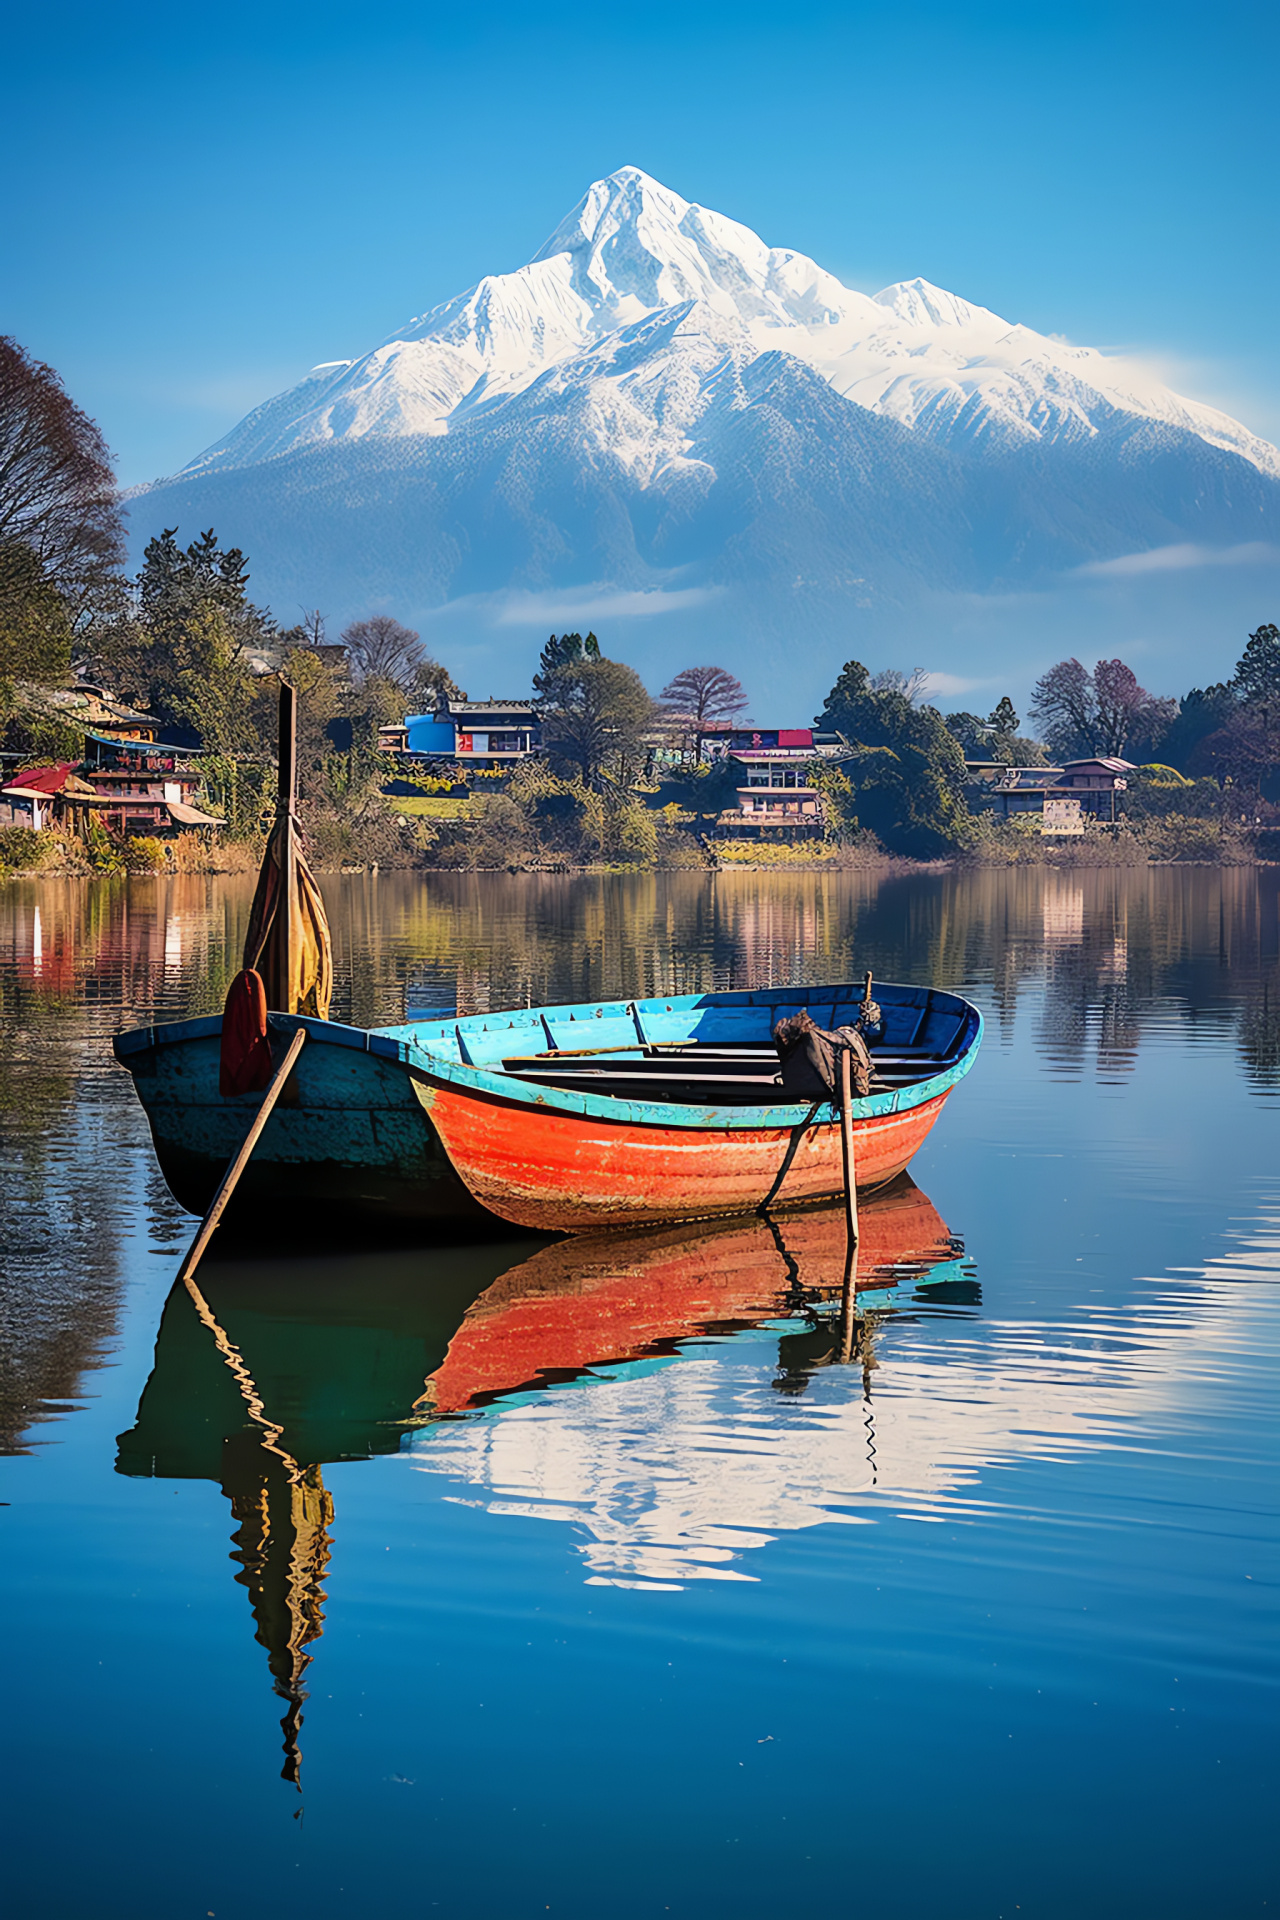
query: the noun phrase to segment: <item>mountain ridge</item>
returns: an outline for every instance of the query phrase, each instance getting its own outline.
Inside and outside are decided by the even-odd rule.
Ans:
[[[917,278],[868,295],[849,290],[814,262],[625,168],[592,186],[524,268],[493,277],[415,317],[357,360],[327,363],[263,404],[177,475],[133,494],[134,525],[212,523],[248,551],[271,604],[324,603],[339,616],[387,605],[417,623],[457,615],[464,646],[500,657],[518,642],[502,630],[515,599],[622,591],[647,596],[645,612],[715,607],[750,659],[781,661],[800,621],[835,655],[853,627],[900,639],[938,595],[970,600],[1053,590],[1057,578],[1156,547],[1280,547],[1280,453],[1227,416],[1170,392],[1130,365],[1042,336]]]

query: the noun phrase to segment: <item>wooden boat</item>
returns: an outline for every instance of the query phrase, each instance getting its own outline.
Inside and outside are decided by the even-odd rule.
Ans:
[[[269,1039],[278,1060],[299,1026],[308,1034],[285,1096],[271,1114],[228,1216],[320,1223],[340,1212],[477,1227],[494,1218],[534,1230],[576,1232],[795,1207],[835,1196],[844,1190],[839,1110],[827,1100],[797,1102],[783,1090],[771,1032],[780,1019],[803,1008],[821,1028],[853,1023],[859,1014],[860,987],[775,988],[508,1011],[446,1020],[435,1017],[369,1031],[293,1013],[269,1015]],[[853,1101],[856,1180],[863,1191],[883,1186],[907,1166],[976,1056],[983,1025],[977,1009],[956,995],[923,987],[876,985],[884,1024],[871,1050],[875,1076],[870,1093]],[[259,1096],[219,1094],[220,1015],[118,1035],[115,1056],[133,1074],[165,1179],[182,1206],[202,1213],[247,1130]]]

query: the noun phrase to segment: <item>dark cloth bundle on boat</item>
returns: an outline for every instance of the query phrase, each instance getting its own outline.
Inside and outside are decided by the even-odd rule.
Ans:
[[[263,980],[256,971],[246,969],[237,974],[231,984],[225,1001],[221,1031],[219,1091],[222,1096],[231,1097],[265,1089],[272,1078],[273,1066],[268,1036],[267,1003]]]
[[[776,1024],[772,1034],[781,1064],[783,1090],[802,1098],[832,1098],[839,1092],[839,1053],[849,1051],[852,1089],[856,1096],[865,1096],[871,1091],[872,1065],[867,1045],[856,1028],[845,1026],[830,1032],[819,1028],[804,1009]]]

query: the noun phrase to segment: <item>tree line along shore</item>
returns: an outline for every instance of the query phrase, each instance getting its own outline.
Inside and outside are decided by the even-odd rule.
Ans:
[[[744,690],[722,666],[687,667],[653,697],[633,667],[610,657],[593,635],[551,635],[528,697],[539,727],[536,749],[508,765],[463,766],[388,748],[407,716],[447,710],[466,696],[411,630],[384,613],[354,622],[332,643],[318,611],[287,630],[250,598],[248,559],[210,528],[183,545],[176,527],[149,542],[138,574],[126,574],[120,511],[107,447],[52,371],[1,340],[0,373],[0,786],[85,763],[87,697],[139,717],[192,768],[199,828],[184,828],[179,805],[162,831],[128,831],[128,816],[85,802],[44,826],[0,823],[0,872],[229,871],[256,866],[274,791],[275,688],[282,673],[298,688],[300,820],[318,868],[609,869],[872,866],[891,861],[1088,864],[1188,860],[1238,864],[1268,857],[1280,837],[1280,629],[1264,623],[1246,640],[1232,679],[1175,697],[1149,694],[1122,660],[1061,661],[1037,681],[1025,731],[1007,696],[986,715],[942,712],[929,701],[927,676],[845,663],[809,732],[783,711],[755,717],[760,727],[822,744],[788,751],[810,800],[803,820],[741,799],[746,774],[731,745],[748,723]],[[1043,805],[1064,767],[1090,760],[1119,769],[1108,806],[1054,831],[1063,807]]]

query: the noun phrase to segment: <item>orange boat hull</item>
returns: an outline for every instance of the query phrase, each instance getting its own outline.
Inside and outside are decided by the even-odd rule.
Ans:
[[[470,1306],[440,1368],[429,1378],[420,1409],[437,1415],[463,1411],[505,1394],[596,1366],[674,1350],[676,1343],[712,1328],[752,1324],[794,1310],[795,1293],[835,1292],[842,1284],[848,1246],[843,1208],[802,1213],[780,1224],[756,1218],[746,1221],[559,1241],[504,1275]],[[927,1266],[956,1257],[948,1229],[924,1194],[908,1180],[869,1200],[862,1214],[858,1274],[864,1291],[892,1286],[904,1262]]]
[[[609,1226],[657,1224],[682,1219],[735,1215],[834,1198],[843,1192],[842,1144],[838,1122],[792,1128],[689,1128],[610,1119],[514,1104],[443,1084],[418,1082],[417,1090],[455,1169],[475,1199],[500,1218],[531,1229],[580,1232]],[[855,1121],[855,1159],[859,1189],[878,1188],[904,1170],[938,1118],[949,1088],[920,1105]]]

